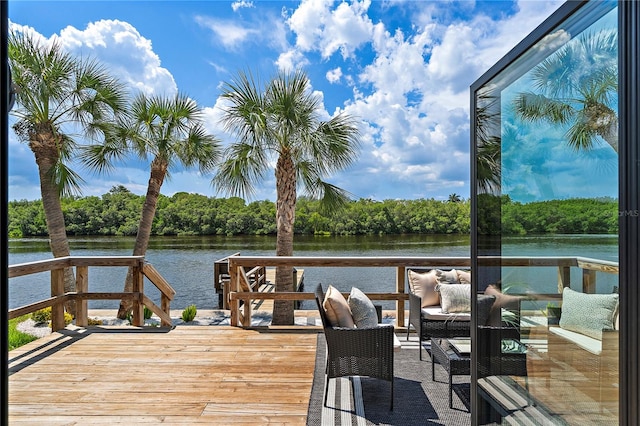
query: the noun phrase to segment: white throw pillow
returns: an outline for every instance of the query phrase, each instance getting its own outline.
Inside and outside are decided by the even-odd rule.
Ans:
[[[567,287],[563,289],[562,304],[562,311],[559,324],[561,328],[583,334],[598,340],[602,340],[602,330],[613,330],[615,327],[615,318],[617,314],[619,295],[615,293],[609,294],[590,294],[578,292]]]
[[[471,286],[468,284],[440,284],[435,288],[440,294],[442,313],[454,313],[471,312]]]

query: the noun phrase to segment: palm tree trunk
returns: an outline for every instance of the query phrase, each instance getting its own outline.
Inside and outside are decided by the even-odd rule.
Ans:
[[[56,146],[55,137],[49,132],[36,134],[30,141],[29,146],[34,154],[39,174],[41,193],[51,250],[54,257],[62,257],[69,256],[70,252],[63,212],[62,211],[58,187],[53,180],[53,169],[59,158],[59,154]],[[72,268],[64,268],[64,292],[74,292],[76,288],[75,278]],[[65,304],[66,310],[75,315],[75,301],[70,301]]]
[[[151,164],[151,170],[149,182],[140,220],[133,252],[133,256],[141,256],[145,255],[147,250],[158,200],[163,182],[167,172],[168,164],[163,160],[156,157]],[[118,319],[126,319],[127,315],[132,310],[132,302],[127,300],[122,300],[117,315]],[[124,292],[131,292],[133,288],[133,269],[129,268],[125,281]]]
[[[290,156],[283,154],[278,159],[276,167],[276,176],[277,198],[276,207],[277,237],[276,256],[293,256],[293,242],[296,200],[296,173],[294,164]],[[274,303],[272,325],[294,325],[294,301],[276,300]],[[294,290],[293,267],[276,267],[276,291],[289,292]]]

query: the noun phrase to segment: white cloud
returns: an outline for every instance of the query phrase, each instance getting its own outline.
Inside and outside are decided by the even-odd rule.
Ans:
[[[285,71],[291,71],[305,66],[310,63],[307,58],[299,51],[294,49],[291,49],[282,53],[281,53],[275,63],[280,70]]]
[[[327,71],[326,76],[327,79],[330,83],[334,83],[339,82],[341,77],[342,77],[342,71],[340,67],[337,67],[337,68]]]
[[[177,87],[172,75],[167,69],[162,67],[159,57],[153,51],[151,41],[142,36],[133,26],[126,22],[115,20],[102,20],[88,24],[84,31],[70,26],[63,29],[57,38],[63,48],[75,55],[96,58],[104,65],[122,82],[138,90],[148,94],[159,94],[172,95],[177,92]]]
[[[559,2],[545,2],[541,5],[522,4],[518,14],[497,22],[481,14],[468,22],[443,23],[433,18],[434,9],[430,4],[422,16],[423,22],[408,36],[397,30],[390,32],[382,23],[357,26],[369,19],[346,10],[349,6],[343,2],[333,11],[327,2],[310,1],[302,3],[288,22],[297,37],[296,48],[302,52],[317,50],[325,57],[340,49],[344,58],[364,43],[370,43],[375,52],[375,57],[358,76],[358,81],[374,88],[368,91],[355,82],[353,99],[345,104],[345,111],[363,119],[366,125],[362,132],[363,148],[356,166],[343,176],[348,176],[346,188],[360,196],[377,192],[371,189],[371,175],[375,176],[381,193],[399,191],[406,197],[429,197],[436,193],[442,198],[455,191],[468,198],[469,182],[469,86],[487,69],[511,49],[558,6]],[[368,34],[367,38],[350,37],[343,30],[349,21],[356,34]],[[354,10],[366,12],[367,2],[352,5]],[[337,76],[334,68],[325,75],[331,83]]]
[[[319,51],[325,59],[332,56],[336,51],[340,51],[343,58],[353,57],[356,49],[369,41],[374,27],[366,12],[371,4],[371,0],[355,1],[351,3],[341,2],[334,11],[330,9],[334,2],[321,0],[304,0],[287,21],[290,28],[296,35],[296,47],[304,52],[311,51]]]
[[[197,16],[195,19],[196,23],[212,31],[215,37],[215,40],[220,43],[228,49],[235,49],[254,37],[259,37],[261,33],[255,29],[248,28],[233,21],[219,20],[204,16]]]
[[[253,2],[252,1],[240,0],[242,1],[237,1],[233,2],[231,6],[234,12],[242,8],[254,8],[255,6]]]

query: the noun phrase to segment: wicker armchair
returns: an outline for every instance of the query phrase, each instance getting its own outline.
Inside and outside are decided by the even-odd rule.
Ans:
[[[332,326],[328,321],[323,304],[325,296],[320,283],[315,290],[315,297],[322,322],[327,345],[327,358],[324,405],[327,405],[327,394],[329,379],[333,378],[353,376],[366,376],[389,381],[391,386],[390,401],[390,410],[393,410],[394,372],[394,325],[381,325],[371,328],[344,328]]]

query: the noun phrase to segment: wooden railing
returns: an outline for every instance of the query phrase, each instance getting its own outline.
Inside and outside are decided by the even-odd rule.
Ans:
[[[69,256],[21,264],[9,265],[7,277],[11,278],[49,271],[51,278],[51,297],[25,306],[9,310],[9,319],[30,313],[48,307],[52,308],[51,318],[52,330],[56,331],[65,327],[64,316],[64,304],[68,301],[76,301],[75,321],[77,326],[86,327],[88,323],[87,300],[131,300],[133,304],[132,324],[141,327],[144,323],[144,305],[159,317],[163,326],[170,326],[172,322],[170,315],[170,302],[175,296],[175,291],[151,264],[146,263],[143,256]],[[133,292],[88,292],[89,276],[89,267],[131,267],[133,272]],[[144,294],[144,276],[159,289],[161,296],[161,306],[159,307]],[[75,268],[76,292],[64,292],[64,268]]]
[[[414,268],[471,268],[471,259],[466,257],[330,257],[268,256],[247,256],[233,255],[228,257],[230,278],[229,305],[231,312],[231,325],[249,327],[251,323],[251,300],[314,300],[314,293],[288,292],[256,292],[246,288],[245,283],[249,281],[244,269],[257,265],[268,267],[286,266],[293,267],[396,267],[395,292],[367,293],[371,300],[388,300],[396,301],[396,324],[405,324],[405,301],[409,298],[405,291],[406,270]],[[539,294],[535,296],[542,299],[558,297],[564,287],[570,287],[570,268],[577,267],[582,270],[582,282],[583,292],[590,293],[596,292],[596,272],[618,273],[618,263],[580,257],[483,257],[478,259],[479,264],[483,266],[522,267],[558,267],[558,294]],[[244,302],[241,310],[240,301]]]

